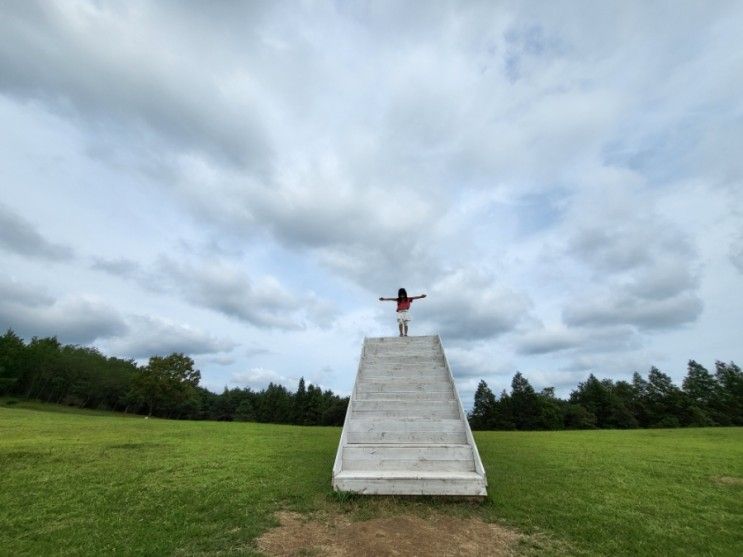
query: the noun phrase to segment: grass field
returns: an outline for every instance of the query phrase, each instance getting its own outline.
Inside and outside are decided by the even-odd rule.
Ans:
[[[341,429],[234,423],[168,421],[73,410],[49,405],[22,403],[10,405],[0,398],[0,555],[95,554],[114,551],[129,554],[253,554],[255,537],[276,524],[273,513],[279,510],[347,512],[358,518],[399,513],[425,514],[433,510],[459,516],[477,516],[561,542],[573,553],[605,555],[743,555],[743,428],[668,430],[538,432],[488,432],[475,434],[489,480],[489,497],[481,504],[426,499],[348,498],[332,495],[329,478]]]

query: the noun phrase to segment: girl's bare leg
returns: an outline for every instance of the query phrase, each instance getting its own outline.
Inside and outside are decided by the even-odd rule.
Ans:
[[[401,323],[399,323],[399,329],[401,338],[403,335],[403,324]]]
[[[406,322],[404,325],[404,336],[408,336],[408,326]]]

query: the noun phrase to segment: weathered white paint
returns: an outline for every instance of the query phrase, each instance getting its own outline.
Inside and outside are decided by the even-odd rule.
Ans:
[[[413,391],[383,392],[378,392],[370,391],[357,393],[359,400],[400,400],[411,401],[434,400],[453,400],[453,396],[451,392],[446,390],[438,391],[421,391],[411,390]]]
[[[366,338],[363,346],[356,379],[333,469],[333,487],[337,490],[370,494],[445,495],[485,496],[487,481],[439,336],[427,337],[412,337]]]

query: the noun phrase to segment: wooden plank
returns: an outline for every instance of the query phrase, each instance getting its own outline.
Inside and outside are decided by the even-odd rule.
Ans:
[[[435,418],[444,418],[451,419],[458,418],[459,409],[441,409],[419,410],[414,413],[407,409],[403,408],[397,409],[362,411],[364,412],[352,411],[352,415],[353,419],[365,419],[370,417],[385,418],[401,418],[412,417]]]
[[[454,401],[454,395],[451,390],[444,391],[408,391],[386,392],[357,392],[357,400],[391,400],[414,401],[422,401],[426,400],[433,401]]]
[[[372,371],[376,372],[385,371],[391,372],[392,371],[399,372],[403,371],[416,372],[420,373],[433,371],[440,372],[446,372],[446,368],[442,363],[428,362],[421,362],[405,364],[391,363],[379,363],[381,362],[370,363],[362,366],[361,371],[366,372]]]
[[[437,373],[445,376],[447,375],[445,366],[422,365],[422,364],[414,366],[410,365],[406,366],[384,365],[364,366],[360,369],[361,376],[378,373],[396,374],[403,373],[416,373],[420,374]]]
[[[437,391],[451,390],[451,385],[448,381],[430,380],[413,380],[399,379],[381,380],[376,379],[362,381],[357,384],[356,389],[357,393],[364,392],[399,392],[422,391],[430,392]]]
[[[442,473],[434,471],[378,471],[374,473],[374,479],[442,479],[452,481],[460,480],[467,481],[476,481],[482,478],[479,474],[472,472],[458,472]],[[341,479],[362,479],[369,478],[369,474],[363,471],[350,471],[346,472],[342,472],[337,476]]]
[[[427,371],[423,372],[404,370],[399,371],[364,371],[360,374],[359,378],[361,382],[370,381],[385,381],[391,379],[403,379],[429,381],[447,381],[447,376],[444,371]]]
[[[350,479],[342,478],[334,480],[334,486],[336,490],[367,494],[386,495],[445,495],[468,496],[483,496],[487,495],[486,489],[482,481],[434,479],[419,480],[415,479],[374,479],[356,478]]]
[[[384,377],[368,377],[361,373],[358,379],[357,386],[380,384],[406,386],[404,385],[434,384],[444,387],[437,390],[444,390],[447,386],[451,390],[451,384],[448,380],[437,377],[426,376],[414,377],[402,377],[398,376]]]
[[[444,365],[436,365],[423,363],[412,365],[404,365],[382,364],[377,363],[373,365],[366,365],[361,367],[361,373],[371,373],[388,372],[386,373],[397,372],[424,373],[431,372],[446,373],[446,369]]]
[[[437,362],[443,359],[443,355],[438,351],[411,351],[407,350],[405,351],[393,352],[381,350],[367,350],[364,355],[362,361],[368,363],[376,361],[388,362],[389,361],[398,361],[402,363],[416,361]]]
[[[349,423],[349,431],[358,432],[362,431],[371,432],[390,432],[394,431],[407,432],[423,431],[442,432],[464,432],[464,424],[458,419],[411,419],[363,418],[359,417]]]
[[[353,410],[357,412],[385,410],[397,410],[404,409],[414,414],[419,411],[424,412],[446,409],[456,410],[458,416],[458,405],[456,401],[429,401],[411,402],[396,400],[356,400],[353,404]]]
[[[380,344],[391,345],[402,345],[425,344],[435,344],[437,336],[415,336],[401,337],[397,336],[391,337],[369,337],[365,338],[365,342],[369,345],[376,345]]]
[[[463,460],[472,460],[472,448],[468,445],[437,445],[421,446],[373,444],[375,445],[346,445],[343,450],[342,458],[350,460],[379,459],[392,459]]]
[[[371,473],[378,471],[426,471],[449,472],[465,472],[470,471],[474,472],[474,461],[471,457],[469,460],[456,459],[452,460],[435,459],[431,460],[423,459],[349,459],[343,458],[342,469],[346,471],[367,471]]]
[[[464,432],[428,432],[424,431],[414,432],[356,432],[348,431],[347,440],[348,444],[391,443],[399,444],[422,443],[434,443],[463,444],[468,441]]]
[[[407,354],[393,355],[373,355],[367,354],[361,360],[362,364],[366,366],[378,363],[386,364],[409,365],[414,365],[420,363],[424,363],[434,365],[443,365],[443,355],[439,354],[435,355]]]
[[[398,401],[360,400],[353,403],[352,414],[353,419],[362,419],[375,416],[380,417],[400,417],[435,418],[445,418],[456,419],[460,418],[459,409],[453,405],[449,405],[449,401],[422,401],[425,403],[437,405],[428,407],[420,406],[422,402],[412,402]],[[379,407],[368,406],[358,407],[363,404],[366,405],[387,403],[394,402],[396,406],[377,406]]]

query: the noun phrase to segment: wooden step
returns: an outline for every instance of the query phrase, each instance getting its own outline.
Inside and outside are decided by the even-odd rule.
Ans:
[[[362,417],[352,421],[349,425],[348,431],[358,432],[362,431],[367,432],[386,432],[399,431],[403,432],[407,431],[412,432],[426,431],[435,432],[459,432],[465,430],[464,424],[458,419],[437,419],[414,417],[416,418],[398,418],[392,419],[384,417],[380,418],[368,417]]]
[[[343,470],[384,470],[474,472],[475,466],[472,457],[472,448],[467,445],[389,445],[374,444],[370,445],[347,445],[343,450]]]
[[[391,400],[414,401],[454,401],[454,395],[451,389],[437,391],[426,391],[418,390],[390,392],[368,391],[357,392],[357,400]]]
[[[432,495],[486,496],[487,492],[484,478],[475,472],[427,471],[391,471],[380,470],[372,472],[364,471],[343,471],[336,475],[333,481],[335,490],[348,491],[367,494],[392,495],[396,494],[413,495]]]
[[[363,370],[359,376],[360,380],[385,380],[398,378],[403,379],[438,380],[444,381],[449,378],[444,370],[433,370],[419,371],[402,369],[404,370]]]
[[[443,356],[435,357],[430,356],[424,357],[417,354],[405,354],[403,355],[381,356],[364,356],[362,363],[363,367],[379,365],[409,365],[409,366],[438,364],[443,365]]]
[[[433,350],[404,350],[391,352],[386,350],[364,350],[363,360],[367,362],[372,362],[378,360],[386,361],[393,359],[403,361],[409,361],[414,359],[427,360],[432,361],[442,359],[443,355],[441,352]]]
[[[398,471],[419,472],[424,471],[455,472],[474,472],[474,462],[471,455],[466,459],[454,459],[450,460],[440,459],[355,459],[351,459],[343,458],[343,469],[347,471]]]
[[[362,363],[366,365],[371,365],[377,362],[408,364],[414,364],[418,362],[443,362],[443,355],[439,353],[431,353],[423,354],[415,352],[407,352],[399,354],[389,354],[381,353],[375,354],[366,352],[362,359]]]
[[[356,385],[356,392],[390,392],[413,391],[436,391],[451,390],[451,384],[448,380],[426,379],[409,379],[397,378],[387,379],[374,378],[370,379],[363,379]]]
[[[410,336],[408,337],[367,337],[365,340],[365,346],[377,346],[381,345],[390,346],[402,346],[425,345],[436,346],[436,337],[430,336]]]
[[[391,431],[387,432],[351,431],[347,431],[347,442],[350,444],[373,444],[377,443],[392,444],[460,444],[468,442],[464,431],[458,432],[420,431]]]
[[[448,471],[463,472],[474,471],[474,465],[472,449],[467,444],[451,445],[394,445],[373,444],[369,445],[347,445],[343,451],[343,470],[388,470],[411,471]]]
[[[466,444],[416,444],[400,445],[378,444],[349,444],[343,448],[343,458],[351,460],[384,459],[414,459],[443,460],[464,460],[472,458],[472,448]]]
[[[387,416],[394,417],[415,416],[423,418],[459,418],[459,407],[457,401],[416,401],[412,402],[396,400],[357,400],[352,402],[351,409],[355,417],[363,418],[365,413],[372,413],[377,416]]]

